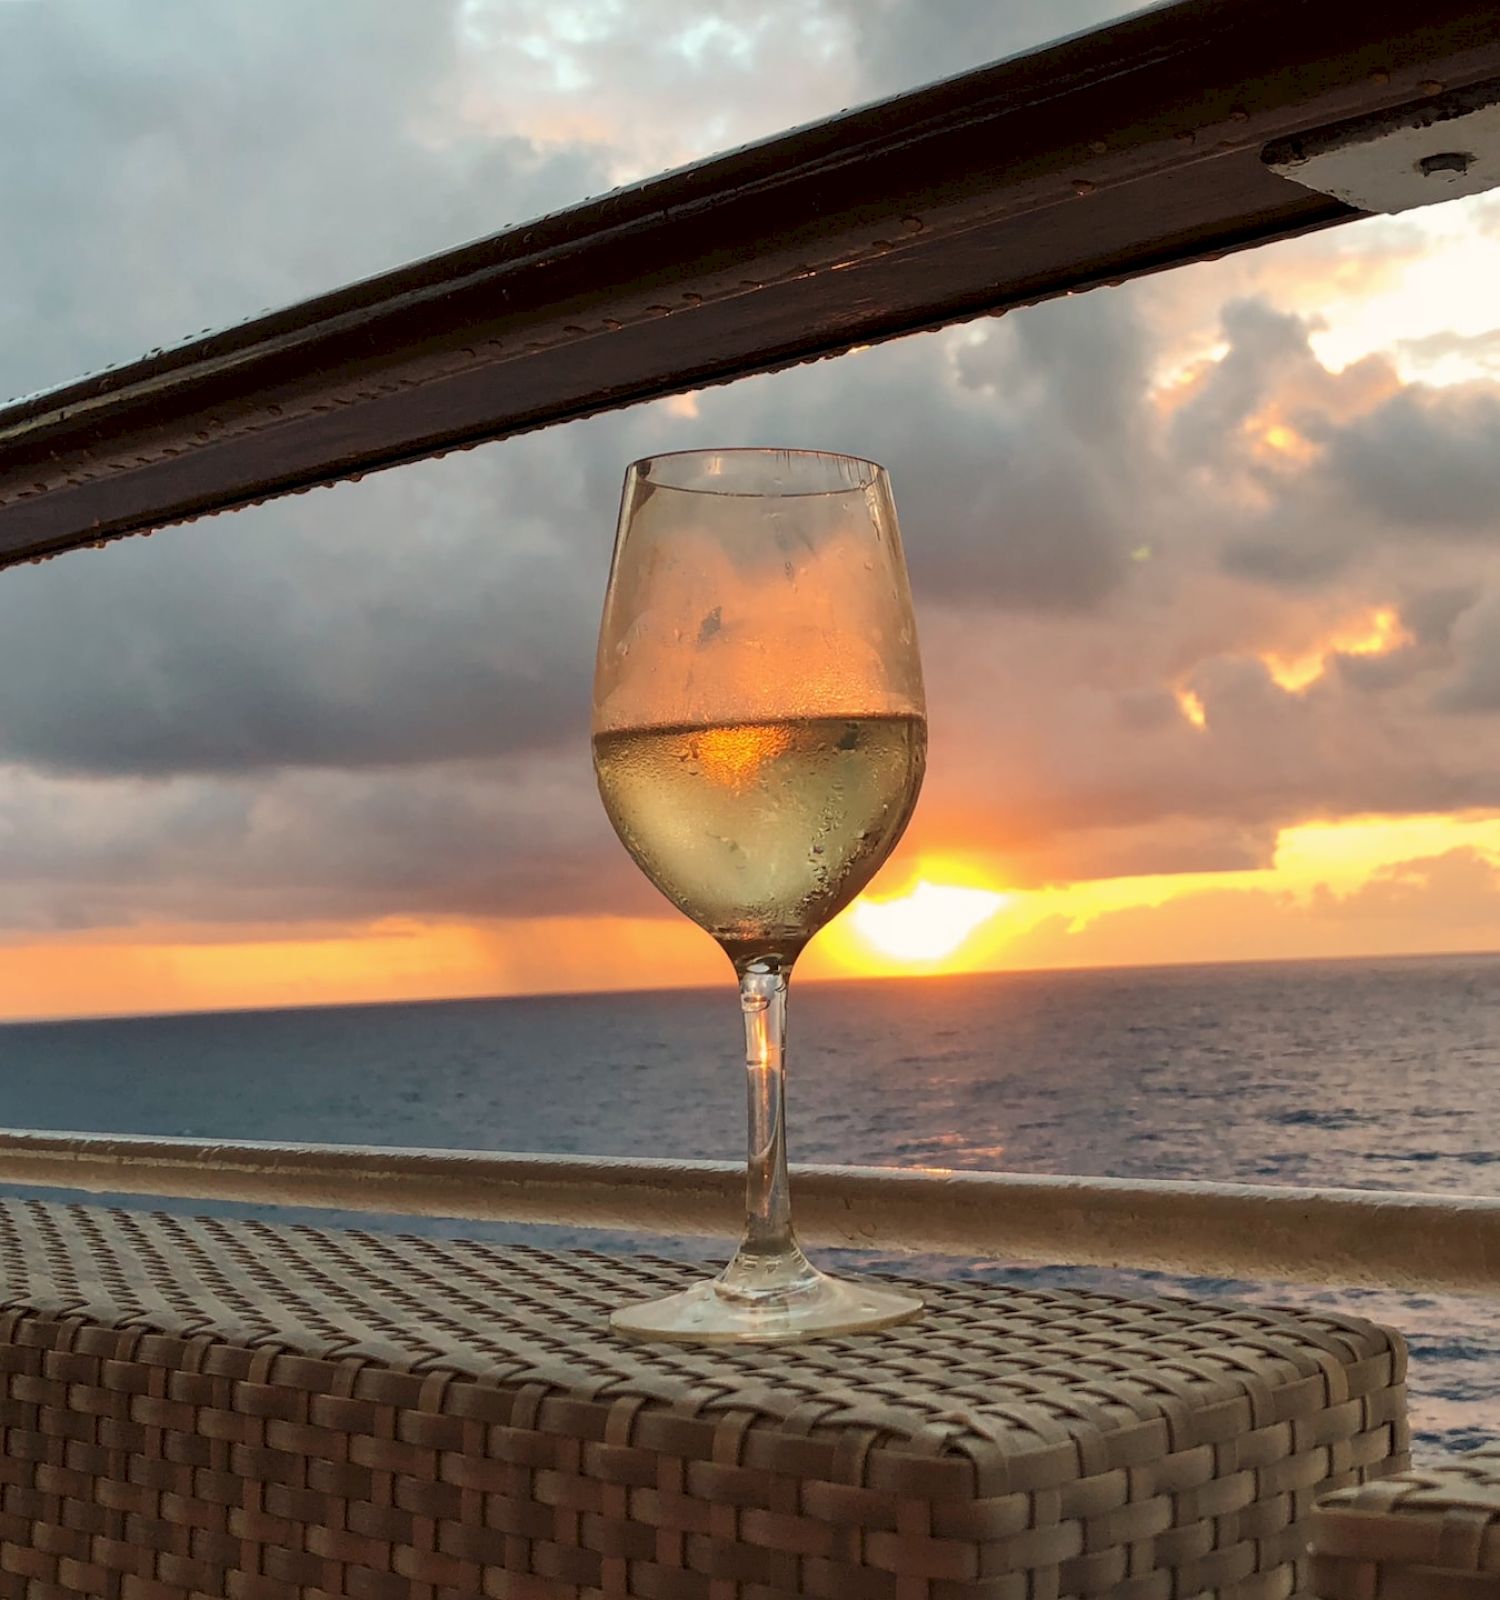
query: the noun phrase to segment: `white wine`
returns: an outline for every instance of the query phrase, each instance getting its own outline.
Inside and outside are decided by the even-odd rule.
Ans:
[[[788,964],[816,931],[860,892],[900,838],[915,804],[925,765],[926,727],[920,715],[830,717],[613,731],[594,736],[594,760],[601,795],[615,829],[640,867],[674,904],[715,937],[737,963],[769,955]]]

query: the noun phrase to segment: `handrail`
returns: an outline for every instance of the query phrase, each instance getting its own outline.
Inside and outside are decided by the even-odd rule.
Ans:
[[[1139,1268],[1178,1273],[1428,1290],[1500,1291],[1500,1197],[914,1169],[809,1166],[793,1169],[799,1230],[809,1242],[860,1248],[909,1249],[1008,1260]],[[721,1162],[617,1159],[263,1142],[212,1143],[183,1139],[13,1131],[0,1133],[0,1182],[83,1191],[675,1234],[730,1235],[738,1229],[743,1169]]]
[[[1358,7],[1296,0],[1183,0],[620,190],[616,193],[0,408],[0,567],[578,417],[1302,233],[1361,215],[1268,170],[1264,147],[1500,77],[1500,37],[1491,0],[1363,0]]]

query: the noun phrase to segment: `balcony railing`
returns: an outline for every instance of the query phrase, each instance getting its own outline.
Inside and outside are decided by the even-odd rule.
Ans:
[[[1500,1290],[1500,1199],[1452,1195],[911,1169],[807,1166],[794,1169],[798,1229],[810,1243],[870,1249],[909,1249],[987,1258],[1408,1289]],[[732,1235],[741,1221],[745,1172],[733,1164],[268,1143],[224,1143],[67,1133],[0,1133],[0,1181],[109,1193],[689,1235]]]

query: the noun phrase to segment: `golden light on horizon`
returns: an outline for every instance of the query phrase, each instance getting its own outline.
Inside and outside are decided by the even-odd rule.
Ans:
[[[899,893],[859,899],[812,946],[798,973],[806,980],[1049,968],[1500,948],[1500,909],[1487,921],[1460,897],[1457,920],[1443,921],[1446,890],[1424,901],[1398,869],[1464,851],[1500,870],[1500,815],[1460,813],[1346,817],[1281,828],[1272,861],[1234,869],[1054,881],[1013,888],[1012,863],[996,856],[923,854]],[[703,932],[680,917],[584,915],[463,921],[407,918],[322,926],[137,926],[0,943],[0,1020],[396,1001],[639,988],[643,972],[660,987],[723,985],[723,955]],[[1395,883],[1395,892],[1361,902],[1360,890]]]
[[[1288,693],[1299,694],[1319,680],[1325,673],[1329,660],[1336,655],[1367,657],[1385,655],[1411,642],[1394,607],[1379,607],[1340,629],[1325,640],[1305,651],[1295,654],[1268,652],[1260,658],[1277,685]]]
[[[953,954],[979,928],[1008,904],[1008,895],[979,887],[937,884],[921,877],[908,893],[878,900],[861,897],[850,909],[849,917],[854,933],[880,954],[900,961],[937,962]]]

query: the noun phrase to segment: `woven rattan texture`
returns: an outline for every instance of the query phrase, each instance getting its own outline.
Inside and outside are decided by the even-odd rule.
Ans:
[[[1314,1594],[1334,1600],[1500,1600],[1500,1443],[1478,1451],[1334,1495],[1313,1518]]]
[[[925,1319],[897,1330],[788,1348],[731,1351],[625,1344],[606,1332],[610,1307],[683,1285],[695,1270],[677,1263],[0,1201],[0,1366],[3,1370],[0,1596],[252,1600],[450,1600],[481,1595],[530,1600],[604,1594],[655,1600],[1047,1600],[1054,1598],[1281,1600],[1295,1591],[1312,1500],[1325,1489],[1405,1466],[1404,1349],[1398,1336],[1356,1320],[1195,1303],[977,1286],[931,1286]]]

